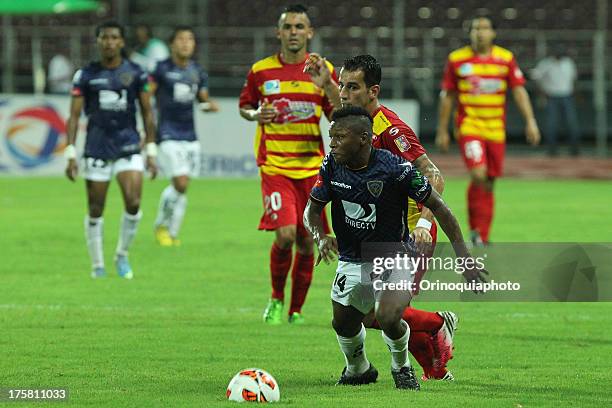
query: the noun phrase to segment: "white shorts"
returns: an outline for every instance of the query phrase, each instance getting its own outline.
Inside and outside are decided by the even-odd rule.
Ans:
[[[370,263],[355,263],[340,261],[339,260],[335,278],[332,284],[331,295],[332,300],[345,306],[352,306],[364,314],[368,314],[373,309],[383,290],[400,290],[406,292],[406,296],[410,296],[416,268],[412,265],[412,269],[396,269],[388,270],[379,275],[372,272],[374,266]],[[396,285],[390,287],[389,284]]]
[[[199,176],[201,161],[201,150],[199,141],[186,141],[169,140],[160,142],[159,149],[159,164],[164,174],[168,177],[186,176],[195,177]]]
[[[141,154],[133,154],[133,155],[115,160],[105,160],[88,157],[84,158],[84,178],[91,181],[104,182],[110,181],[114,175],[126,171],[134,171],[145,172],[144,160]]]

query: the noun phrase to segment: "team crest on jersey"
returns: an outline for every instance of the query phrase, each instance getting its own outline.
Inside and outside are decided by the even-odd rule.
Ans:
[[[394,140],[395,143],[398,148],[401,152],[405,152],[409,150],[411,146],[411,145],[406,136],[405,135],[401,135],[395,139]]]
[[[316,104],[312,102],[300,101],[293,101],[286,98],[281,98],[271,102],[278,112],[274,122],[280,123],[295,122],[303,121],[314,116],[316,111]]]
[[[278,94],[282,91],[281,90],[280,80],[269,80],[264,82],[263,87],[263,94],[266,95]]]
[[[464,63],[459,67],[458,72],[460,76],[467,76],[472,75],[473,71],[473,65],[470,63]]]
[[[132,83],[134,79],[134,75],[130,72],[124,72],[119,75],[119,79],[122,85],[126,87],[130,86]]]
[[[383,190],[384,182],[379,180],[374,180],[372,181],[368,181],[367,184],[368,191],[375,197],[378,198]]]

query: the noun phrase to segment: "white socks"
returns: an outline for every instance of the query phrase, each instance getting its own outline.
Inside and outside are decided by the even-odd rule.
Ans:
[[[142,217],[142,211],[139,210],[137,214],[133,215],[126,212],[125,211],[122,217],[119,238],[117,247],[116,251],[117,255],[127,256],[129,247],[132,242],[134,237],[136,233],[139,222]]]
[[[172,185],[168,185],[163,191],[161,195],[159,204],[157,217],[155,223],[156,226],[168,226],[170,218],[172,214],[174,203],[177,199],[178,193]]]
[[[85,229],[85,235],[88,249],[93,268],[104,267],[103,242],[103,217],[93,218],[86,215],[84,223]]]
[[[402,320],[402,322],[406,327],[406,332],[403,336],[396,340],[391,339],[382,331],[381,331],[384,342],[386,343],[391,353],[391,362],[392,370],[399,371],[402,367],[411,365],[408,356],[408,342],[410,334],[410,329],[407,323]]]
[[[337,339],[345,358],[347,370],[347,375],[354,376],[364,373],[369,368],[370,364],[366,357],[365,346],[366,331],[364,326],[361,324],[361,330],[356,336],[349,338],[337,335]]]
[[[170,236],[174,238],[178,236],[179,231],[185,215],[187,203],[187,198],[185,194],[179,194],[175,202],[168,228]]]
[[[171,183],[163,191],[161,195],[159,205],[157,217],[155,223],[156,226],[164,226],[168,227],[170,235],[174,238],[176,238],[178,234],[186,211],[187,199],[186,195],[178,192]]]

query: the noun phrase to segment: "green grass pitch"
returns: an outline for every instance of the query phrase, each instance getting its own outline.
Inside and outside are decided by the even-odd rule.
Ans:
[[[458,379],[454,383],[424,382],[420,393],[395,391],[389,371],[390,358],[378,331],[368,331],[367,354],[381,373],[377,384],[359,388],[333,387],[344,363],[330,325],[329,289],[334,266],[318,267],[304,311],[308,323],[300,327],[266,327],[260,318],[269,293],[267,258],[273,235],[256,231],[261,209],[258,180],[198,180],[192,183],[181,248],[160,248],[153,242],[152,225],[159,195],[166,181],[146,182],[143,200],[144,217],[130,256],[136,276],[132,282],[117,278],[111,261],[117,237],[121,205],[117,185],[110,189],[105,216],[105,249],[109,278],[95,281],[89,278],[89,263],[84,240],[85,189],[82,181],[74,184],[59,178],[0,178],[0,387],[69,387],[69,400],[52,406],[99,407],[183,407],[234,406],[225,400],[225,388],[235,371],[254,366],[269,370],[280,383],[282,407],[519,407],[612,406],[610,355],[612,351],[612,303],[436,303],[414,302],[415,306],[428,310],[455,310],[460,317],[455,356],[448,366]],[[491,238],[495,241],[550,241],[609,242],[612,229],[612,191],[609,182],[501,180],[497,186],[496,217]],[[448,179],[444,196],[465,227],[465,179]]]

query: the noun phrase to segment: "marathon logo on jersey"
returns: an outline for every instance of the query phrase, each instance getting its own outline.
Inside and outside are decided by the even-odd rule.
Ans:
[[[405,135],[400,135],[400,136],[394,139],[394,141],[400,152],[404,152],[408,151],[411,147],[410,143]]]
[[[170,71],[165,74],[166,78],[170,80],[177,81],[182,79],[182,75],[180,72],[176,72]]]
[[[374,230],[376,226],[376,208],[374,204],[360,204],[342,200],[342,202],[345,214],[345,223],[352,228],[364,230]]]
[[[282,91],[281,90],[280,80],[269,80],[264,82],[263,87],[263,94],[266,95],[278,94]]]
[[[101,110],[114,111],[126,111],[128,103],[127,98],[127,90],[123,89],[121,92],[110,90],[100,90],[98,96],[99,106]]]
[[[380,195],[382,191],[384,186],[384,182],[379,180],[374,180],[372,181],[368,181],[367,184],[368,191],[375,197],[378,198]]]
[[[282,98],[273,101],[272,104],[276,109],[278,113],[275,119],[275,123],[299,122],[310,118],[314,116],[316,111],[316,104],[312,102],[302,101],[293,101],[286,98]]]
[[[352,189],[352,186],[348,185],[344,183],[333,181],[330,182],[330,183],[335,186],[340,187],[346,189]]]
[[[96,78],[89,81],[89,84],[93,86],[100,86],[100,85],[104,86],[108,86],[109,84],[109,80],[106,78]]]

